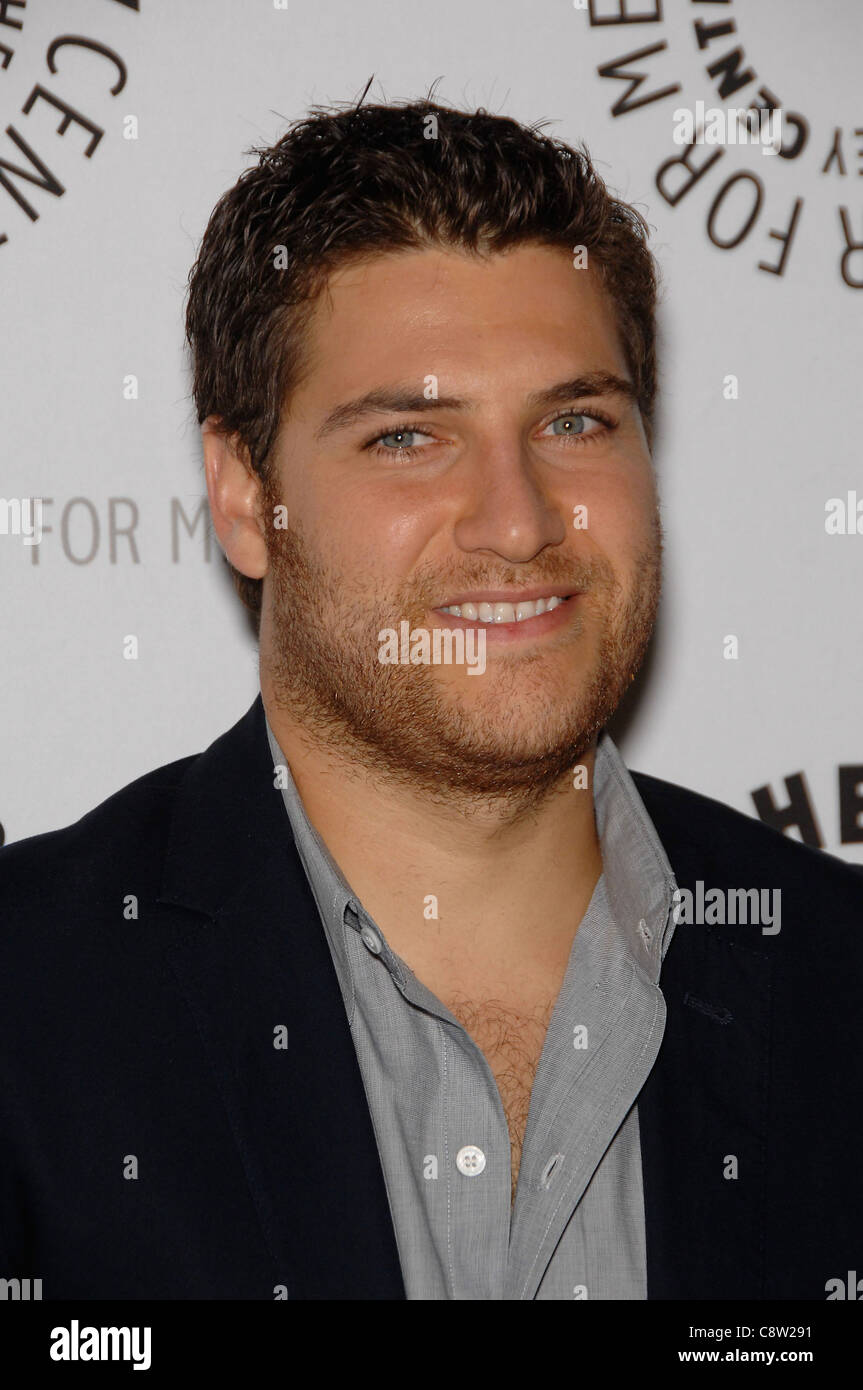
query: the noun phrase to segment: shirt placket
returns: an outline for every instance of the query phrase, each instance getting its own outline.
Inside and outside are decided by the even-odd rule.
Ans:
[[[613,1137],[631,1107],[656,1055],[664,1021],[664,1002],[660,993],[628,957],[602,949],[593,936],[597,922],[609,923],[605,908],[582,927],[590,927],[575,949],[552,1018],[534,1084],[511,1239],[506,1297],[519,1300],[533,1298],[568,1224]]]

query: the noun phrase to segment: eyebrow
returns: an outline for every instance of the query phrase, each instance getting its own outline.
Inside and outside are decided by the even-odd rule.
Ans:
[[[478,404],[472,399],[453,396],[440,396],[429,399],[410,384],[395,384],[374,389],[355,399],[339,404],[330,410],[315,433],[318,440],[354,425],[366,417],[377,414],[412,413],[442,409],[473,411]],[[606,371],[595,371],[556,384],[548,388],[531,393],[525,400],[530,408],[552,406],[583,397],[618,395],[630,401],[637,401],[637,391],[631,381]]]

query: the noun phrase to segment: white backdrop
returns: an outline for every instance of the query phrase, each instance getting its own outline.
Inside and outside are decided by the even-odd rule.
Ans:
[[[655,455],[666,535],[666,591],[654,648],[637,693],[613,727],[629,765],[698,789],[754,815],[753,790],[768,784],[781,804],[785,777],[802,772],[826,850],[863,862],[863,829],[840,825],[838,775],[863,780],[858,694],[863,668],[858,616],[863,535],[826,533],[826,502],[863,488],[860,317],[863,300],[863,249],[844,256],[847,238],[863,242],[863,108],[859,72],[863,19],[860,0],[663,0],[468,0],[286,0],[139,0],[49,0],[8,9],[0,25],[0,259],[3,417],[0,497],[45,497],[42,545],[0,533],[2,696],[0,818],[8,841],[69,823],[125,783],[159,764],[201,749],[242,714],[257,691],[257,649],[219,558],[206,516],[188,533],[205,493],[182,326],[186,278],[214,202],[248,164],[247,146],[274,140],[313,103],[355,99],[374,73],[369,101],[421,98],[436,77],[442,102],[551,123],[546,133],[585,142],[608,184],[647,215],[663,272],[661,395]],[[728,146],[674,205],[657,187],[657,169],[675,156],[674,109],[748,104],[771,98],[798,121],[785,131],[789,157],[765,157],[757,147]],[[123,659],[126,635],[139,637],[139,660]],[[666,174],[666,194],[680,189],[686,170]],[[738,660],[722,656],[728,634],[739,638]],[[694,167],[716,152],[705,144],[689,152]],[[728,399],[727,377],[736,376],[738,399]]]

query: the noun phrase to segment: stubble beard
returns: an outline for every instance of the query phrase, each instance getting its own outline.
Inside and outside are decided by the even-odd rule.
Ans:
[[[510,819],[534,810],[547,796],[571,782],[572,772],[620,703],[643,660],[655,622],[661,587],[662,532],[657,508],[648,545],[637,555],[631,591],[626,595],[605,558],[582,561],[550,550],[539,555],[528,576],[516,569],[493,572],[489,565],[451,576],[421,572],[388,599],[352,598],[343,580],[312,552],[299,527],[269,533],[270,638],[264,658],[275,704],[288,715],[311,744],[441,804],[460,803],[463,809],[492,803]],[[542,645],[527,655],[488,645],[486,671],[445,689],[433,665],[380,664],[378,633],[407,619],[411,628],[428,622],[429,607],[448,591],[528,585],[566,585],[581,591],[582,612],[571,617],[567,650],[574,654],[592,641],[597,654],[586,670],[563,680],[566,661],[543,654]],[[463,689],[476,685],[466,700]]]

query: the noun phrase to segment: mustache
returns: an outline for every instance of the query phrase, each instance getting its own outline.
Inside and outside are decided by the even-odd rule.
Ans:
[[[615,584],[614,570],[607,560],[594,556],[588,561],[579,561],[571,557],[556,564],[557,557],[549,557],[545,563],[532,565],[529,571],[520,567],[503,570],[488,565],[467,570],[463,569],[423,573],[402,591],[401,600],[407,608],[421,613],[446,601],[449,595],[461,592],[478,592],[508,589],[516,599],[519,592],[548,585],[563,586],[575,592]]]

